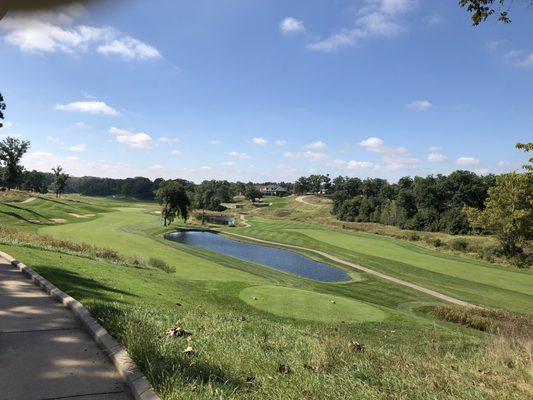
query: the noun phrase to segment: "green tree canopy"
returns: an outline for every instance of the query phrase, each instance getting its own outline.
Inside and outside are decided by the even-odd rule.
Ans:
[[[260,190],[257,189],[255,185],[251,184],[246,185],[245,194],[245,198],[248,200],[252,201],[252,203],[255,203],[256,199],[262,198],[263,196]]]
[[[520,247],[533,238],[533,175],[514,172],[496,177],[496,185],[488,190],[489,196],[485,203],[485,209],[481,211],[473,208],[468,208],[467,213],[473,226],[496,235],[500,242],[505,253],[509,255],[515,255],[520,251]]]
[[[4,163],[4,179],[8,188],[9,189],[13,188],[18,182],[23,172],[23,168],[20,164],[20,160],[30,147],[30,142],[11,137],[8,137],[1,141],[0,142],[0,163]]]
[[[52,168],[52,170],[54,174],[54,181],[52,185],[53,192],[54,192],[59,199],[60,195],[64,193],[66,188],[68,179],[69,179],[69,175],[63,172],[64,171],[62,167],[60,166],[55,167],[57,168]]]
[[[4,112],[6,108],[6,105],[3,97],[1,93],[0,94],[0,128],[4,127],[3,126],[4,115],[3,111]]]
[[[164,226],[170,225],[177,217],[181,217],[185,222],[188,218],[189,208],[191,204],[190,200],[182,183],[175,181],[166,181],[160,185],[159,189],[155,191],[156,198],[162,207],[161,213],[164,221]]]

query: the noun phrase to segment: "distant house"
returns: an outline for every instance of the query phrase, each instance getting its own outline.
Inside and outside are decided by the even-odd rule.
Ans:
[[[282,186],[276,185],[267,185],[259,187],[260,192],[264,195],[269,196],[283,196],[288,194],[288,189]]]

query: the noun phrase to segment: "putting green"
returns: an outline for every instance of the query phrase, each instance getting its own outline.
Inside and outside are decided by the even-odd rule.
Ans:
[[[386,313],[378,308],[362,302],[343,297],[327,295],[304,290],[277,286],[256,286],[244,289],[240,293],[241,300],[258,309],[284,317],[325,322],[345,321],[350,322],[379,321],[386,318]]]

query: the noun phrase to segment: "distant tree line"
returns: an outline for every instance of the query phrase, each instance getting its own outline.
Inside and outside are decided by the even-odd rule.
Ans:
[[[332,184],[333,212],[339,220],[362,222],[375,222],[399,227],[403,229],[410,229],[424,231],[439,231],[455,234],[465,234],[471,232],[472,228],[466,215],[463,211],[464,207],[471,207],[481,210],[487,198],[489,188],[495,185],[495,175],[479,176],[471,171],[456,171],[447,176],[441,175],[422,177],[403,177],[398,182],[392,184],[383,179],[376,178],[361,180],[357,178],[347,178],[339,177],[334,179]]]

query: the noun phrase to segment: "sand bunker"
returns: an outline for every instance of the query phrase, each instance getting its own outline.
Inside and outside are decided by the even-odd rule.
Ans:
[[[73,216],[73,217],[85,219],[86,218],[90,218],[95,216],[95,214],[86,214],[80,215],[82,214],[69,213],[69,215]]]

